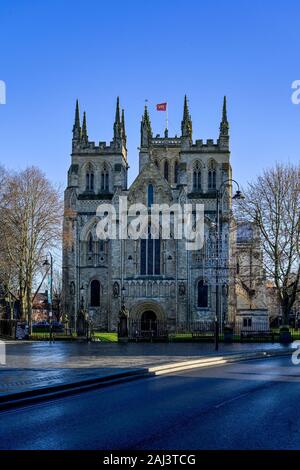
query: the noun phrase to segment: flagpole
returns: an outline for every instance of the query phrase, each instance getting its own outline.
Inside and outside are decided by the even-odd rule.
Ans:
[[[166,128],[168,134],[168,103],[166,100],[167,105],[166,106]]]

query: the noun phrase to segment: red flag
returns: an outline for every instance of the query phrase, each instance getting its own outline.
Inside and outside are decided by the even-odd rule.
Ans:
[[[167,107],[167,102],[163,103],[161,103],[156,105],[156,110],[159,111],[166,111]]]

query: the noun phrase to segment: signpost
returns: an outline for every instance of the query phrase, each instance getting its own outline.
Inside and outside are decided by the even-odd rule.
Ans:
[[[16,339],[19,340],[24,340],[29,338],[29,332],[28,325],[24,323],[18,322],[16,326]]]

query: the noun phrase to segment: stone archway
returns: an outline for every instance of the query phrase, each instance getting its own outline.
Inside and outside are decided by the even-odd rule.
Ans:
[[[129,318],[130,330],[131,336],[135,337],[146,338],[153,338],[161,336],[165,334],[166,328],[166,319],[164,311],[158,303],[154,301],[146,301],[138,304],[133,307],[130,312]]]
[[[141,321],[143,313],[147,311],[151,311],[155,314],[158,321],[166,321],[166,318],[165,313],[161,305],[154,301],[147,301],[136,304],[131,310],[130,313],[130,319],[135,320]]]

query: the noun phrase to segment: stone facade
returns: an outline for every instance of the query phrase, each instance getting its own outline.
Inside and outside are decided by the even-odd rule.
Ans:
[[[141,140],[139,152],[139,174],[129,188],[127,184],[128,168],[124,111],[120,112],[118,98],[114,126],[113,140],[108,144],[101,142],[97,145],[88,139],[85,113],[81,125],[78,102],[76,106],[75,123],[73,129],[72,158],[65,195],[64,235],[63,244],[63,284],[64,310],[75,328],[78,312],[82,309],[87,312],[97,328],[114,332],[117,328],[119,312],[123,301],[132,320],[142,320],[146,311],[152,318],[166,323],[170,331],[178,324],[201,320],[211,320],[215,318],[216,262],[216,195],[220,186],[224,189],[220,195],[221,223],[219,249],[220,261],[219,272],[221,316],[223,321],[233,317],[235,309],[234,285],[229,282],[231,263],[235,263],[231,251],[231,214],[232,192],[231,184],[225,182],[231,179],[229,136],[225,97],[218,141],[192,140],[192,122],[185,96],[180,136],[169,137],[166,129],[164,136],[153,136],[149,114],[146,106],[141,123]],[[149,206],[149,201],[160,204],[203,204],[205,217],[205,241],[203,249],[196,251],[186,250],[185,240],[177,240],[173,234],[169,240],[99,240],[96,234],[97,217],[96,210],[99,205],[110,202],[116,208],[118,225],[119,219],[118,209],[120,196],[127,196],[129,204],[142,203]]]

